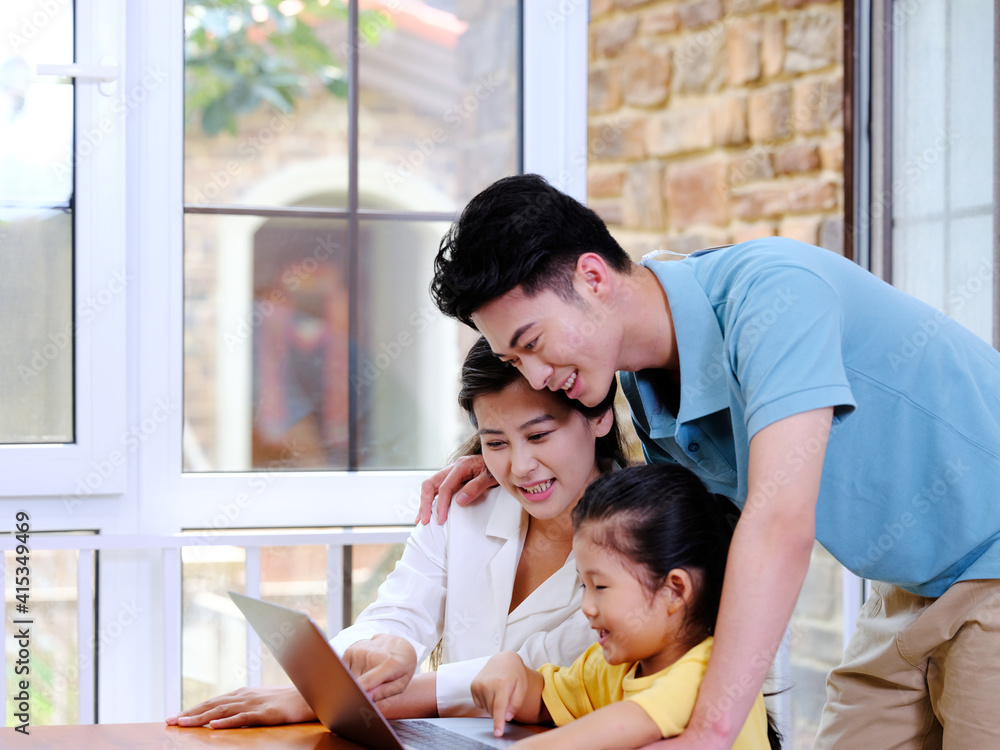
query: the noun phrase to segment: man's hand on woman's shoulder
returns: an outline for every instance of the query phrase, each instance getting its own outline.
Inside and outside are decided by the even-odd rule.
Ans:
[[[415,523],[426,524],[431,521],[434,503],[437,497],[437,523],[444,523],[447,518],[450,504],[453,496],[458,505],[467,505],[473,503],[490,488],[497,486],[497,482],[489,472],[481,455],[462,456],[453,464],[442,469],[422,483],[420,508]]]

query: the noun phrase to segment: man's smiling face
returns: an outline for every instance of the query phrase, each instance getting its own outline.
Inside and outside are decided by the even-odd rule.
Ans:
[[[569,302],[550,288],[529,297],[520,286],[484,305],[471,315],[474,323],[487,340],[493,352],[502,359],[513,363],[535,389],[564,390],[570,398],[577,399],[587,406],[596,406],[607,394],[617,369],[617,354],[620,344],[599,303],[590,301],[585,296],[586,288],[578,279],[574,286],[578,297]]]

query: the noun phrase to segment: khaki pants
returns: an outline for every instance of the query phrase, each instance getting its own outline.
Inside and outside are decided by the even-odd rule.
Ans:
[[[816,750],[888,750],[903,749],[988,750],[1000,748],[1000,580],[975,580],[956,583],[938,599],[917,596],[890,584],[873,583],[871,596],[862,608],[857,630],[850,641],[842,664],[830,673],[827,684],[827,700],[815,746]]]

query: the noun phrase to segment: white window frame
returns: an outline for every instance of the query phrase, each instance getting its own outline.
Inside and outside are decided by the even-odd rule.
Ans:
[[[91,529],[120,538],[100,553],[96,634],[100,637],[127,606],[137,614],[124,631],[99,651],[97,665],[97,717],[102,722],[160,721],[176,700],[178,685],[167,684],[171,670],[164,665],[164,643],[179,626],[179,592],[163,585],[166,576],[162,551],[142,548],[149,535],[171,535],[190,528],[262,528],[276,530],[291,526],[351,526],[408,524],[414,516],[422,472],[313,472],[186,475],[182,473],[183,325],[183,0],[129,4],[127,16],[121,0],[92,0],[110,5],[89,15],[77,34],[98,41],[113,19],[125,19],[116,39],[122,52],[123,87],[130,92],[151,69],[165,78],[125,120],[124,168],[110,193],[79,181],[77,195],[99,198],[101,245],[95,247],[90,276],[98,279],[121,260],[103,239],[117,232],[130,279],[123,311],[103,324],[115,323],[119,349],[109,352],[92,344],[77,344],[82,355],[97,363],[80,402],[87,401],[95,420],[109,413],[114,419],[105,425],[113,449],[130,430],[143,439],[130,449],[118,478],[122,494],[97,497],[69,497],[34,500],[27,506],[53,528]],[[580,0],[534,0],[523,2],[522,161],[524,171],[539,172],[582,201],[586,196],[587,113],[586,109],[588,5]],[[107,197],[121,194],[128,188],[122,211],[108,205]],[[94,458],[88,455],[76,471],[88,470]],[[26,471],[24,487],[39,487]]]
[[[159,343],[140,352],[139,401],[149,411],[159,402],[173,408],[168,422],[145,442],[140,469],[143,505],[163,508],[174,528],[273,527],[292,525],[353,525],[409,523],[415,517],[419,484],[428,472],[330,472],[185,474],[181,472],[183,320],[182,227],[181,196],[183,140],[180,91],[176,91],[157,114],[147,107],[144,140],[164,146],[141,154],[144,179],[141,214],[156,218],[142,223],[144,259],[139,273],[140,303],[139,317],[143,338]],[[586,80],[587,6],[548,1],[524,3],[523,170],[539,172],[579,198],[585,199],[586,169]],[[183,74],[181,12],[164,10],[179,1],[173,0],[157,11],[159,32],[147,40],[147,54],[170,60],[168,80],[179,82]],[[555,128],[552,115],[553,102],[566,102],[558,111]]]
[[[74,274],[74,443],[0,445],[0,472],[4,477],[0,499],[55,496],[72,503],[78,498],[120,495],[126,488],[128,464],[120,439],[125,425],[125,310],[130,277],[125,259],[125,118],[121,117],[124,92],[121,85],[125,52],[123,0],[76,0],[74,11],[75,33],[75,62],[79,65],[110,65],[118,68],[117,80],[104,84],[93,78],[77,77],[75,89],[75,162],[73,254]],[[40,17],[64,11],[62,2],[34,15]]]

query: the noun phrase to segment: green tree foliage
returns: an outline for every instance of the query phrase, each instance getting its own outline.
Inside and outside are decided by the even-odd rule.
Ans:
[[[332,29],[347,29],[347,8],[342,0],[190,0],[185,7],[186,61],[185,95],[187,128],[198,124],[206,135],[213,136],[224,130],[236,134],[238,116],[252,112],[265,103],[285,113],[292,111],[297,100],[320,86],[334,96],[345,97],[347,92],[346,72],[348,48],[346,41],[336,46],[329,41]],[[359,25],[363,28],[380,30],[391,26],[391,21],[383,11],[362,12]],[[363,43],[373,43],[375,39],[371,33],[362,36]]]

